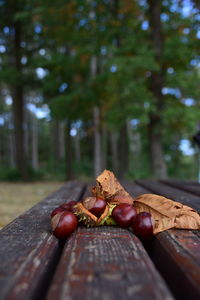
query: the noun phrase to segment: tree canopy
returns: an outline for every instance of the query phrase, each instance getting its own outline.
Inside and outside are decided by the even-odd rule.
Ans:
[[[2,168],[1,178],[30,178],[35,176],[69,178],[84,176],[91,176],[106,167],[115,171],[118,176],[133,178],[155,177],[164,178],[168,177],[195,178],[197,174],[197,151],[194,147],[193,136],[197,131],[200,120],[200,102],[199,98],[200,66],[199,46],[200,30],[198,1],[146,0],[131,1],[111,0],[64,1],[60,0],[53,1],[47,0],[39,1],[25,0],[7,1],[1,0],[0,5],[0,134],[2,142],[0,146],[0,164]]]

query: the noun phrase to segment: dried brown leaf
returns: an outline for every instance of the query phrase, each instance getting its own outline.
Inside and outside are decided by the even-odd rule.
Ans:
[[[115,176],[114,173],[108,170],[105,170],[97,177],[96,182],[96,187],[92,188],[92,191],[93,195],[103,198],[108,201],[116,204],[125,202],[126,203],[133,204],[133,199],[125,190],[119,182]]]
[[[153,221],[154,234],[171,228],[188,229],[200,229],[200,216],[196,211],[191,208],[180,203],[158,195],[152,194],[143,194],[135,199],[134,205],[138,213],[145,211],[151,213]]]

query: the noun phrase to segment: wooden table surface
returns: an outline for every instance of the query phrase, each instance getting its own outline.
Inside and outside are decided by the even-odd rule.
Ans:
[[[51,299],[66,300],[103,299],[108,300],[123,299],[200,299],[200,231],[184,230],[168,230],[157,235],[149,242],[143,244],[131,231],[114,226],[87,228],[81,226],[65,241],[60,241],[52,235],[50,225],[50,212],[57,206],[65,202],[73,200],[79,201],[89,194],[89,186],[83,182],[71,181],[12,222],[0,231],[0,299]],[[192,207],[200,212],[200,184],[193,182],[170,180],[166,181],[138,180],[134,182],[124,182],[123,185],[132,196],[137,196],[144,193],[153,193],[162,195]]]

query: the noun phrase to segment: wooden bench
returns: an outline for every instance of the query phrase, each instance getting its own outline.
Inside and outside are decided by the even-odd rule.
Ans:
[[[131,231],[112,226],[90,228],[80,227],[65,241],[60,241],[52,235],[50,224],[50,213],[56,206],[71,200],[80,200],[89,193],[87,185],[77,181],[67,182],[67,184],[15,220],[0,231],[0,300],[22,300],[37,299],[60,300],[121,299],[200,299],[200,231],[180,230],[170,230],[160,233],[149,242],[143,244]],[[162,195],[191,206],[200,212],[200,185],[193,182],[139,180],[132,183],[125,182],[124,186],[134,196],[149,192]]]

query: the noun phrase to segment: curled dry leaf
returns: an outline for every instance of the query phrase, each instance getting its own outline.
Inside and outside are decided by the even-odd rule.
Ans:
[[[133,199],[125,190],[119,182],[115,176],[114,173],[108,170],[105,170],[97,177],[96,182],[96,186],[92,188],[92,194],[95,196],[102,198],[111,203],[115,204],[124,203],[133,204]]]
[[[145,211],[151,213],[153,221],[153,228],[154,234],[158,233],[171,228],[186,229],[200,229],[200,217],[198,213],[193,209],[178,202],[173,201],[165,197],[153,194],[143,194],[135,199],[134,204],[138,213]]]

